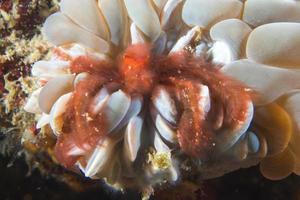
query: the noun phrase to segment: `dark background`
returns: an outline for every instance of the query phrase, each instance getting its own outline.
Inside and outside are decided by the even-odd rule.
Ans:
[[[72,199],[78,200],[81,199],[92,200],[115,199],[131,199],[129,200],[139,199],[139,195],[132,192],[127,192],[123,194],[114,191],[105,187],[99,183],[99,186],[87,190],[83,192],[76,192],[63,183],[59,182],[52,178],[43,178],[37,170],[33,170],[32,174],[28,176],[28,168],[22,158],[18,159],[12,164],[8,158],[0,157],[0,168],[1,172],[0,179],[0,200],[20,200],[59,200],[63,199],[67,200]],[[203,190],[199,192],[197,199],[208,200],[273,200],[300,200],[300,178],[294,175],[280,181],[269,181],[261,176],[257,167],[253,167],[248,169],[243,169],[229,174],[219,178],[207,181],[203,183]],[[154,197],[151,199],[159,199],[159,197]]]

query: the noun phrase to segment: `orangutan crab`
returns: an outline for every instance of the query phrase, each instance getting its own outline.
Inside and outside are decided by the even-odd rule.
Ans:
[[[56,146],[56,155],[60,163],[67,167],[73,167],[77,162],[88,177],[94,177],[99,171],[100,166],[95,165],[95,160],[88,156],[109,145],[118,145],[124,137],[125,158],[119,158],[131,168],[137,156],[141,145],[146,149],[153,144],[153,139],[160,140],[172,145],[171,149],[164,147],[170,151],[182,151],[188,155],[208,161],[213,154],[217,155],[229,149],[239,137],[235,133],[242,134],[247,130],[252,118],[253,108],[251,101],[251,96],[248,89],[241,84],[225,76],[214,66],[200,59],[196,59],[184,52],[175,53],[168,57],[156,56],[151,53],[151,47],[144,44],[129,46],[117,63],[100,61],[81,55],[75,59],[59,54],[61,58],[71,62],[70,67],[71,73],[78,77],[84,73],[85,77],[75,83],[73,95],[67,94],[69,101],[64,101],[66,107],[62,119],[65,123],[61,128]],[[227,144],[216,139],[216,135],[221,138],[227,137]],[[148,138],[146,142],[138,141],[141,137]],[[133,178],[137,178],[133,173]],[[108,140],[109,144],[104,143]]]

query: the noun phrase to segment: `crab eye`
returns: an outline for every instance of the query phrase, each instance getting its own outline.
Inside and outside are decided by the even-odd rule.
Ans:
[[[54,152],[53,158],[59,164],[84,176],[98,180],[103,179],[110,185],[116,188],[127,189],[131,188],[147,193],[162,185],[188,180],[195,174],[201,179],[207,179],[219,176],[242,167],[255,165],[261,162],[260,169],[265,177],[276,180],[286,177],[292,173],[300,174],[299,128],[300,48],[300,16],[299,11],[300,3],[289,1],[250,0],[246,1],[234,0],[209,1],[205,0],[123,0],[61,0],[59,11],[49,16],[44,22],[43,32],[49,43],[53,46],[47,60],[41,60],[34,63],[30,73],[38,81],[38,89],[31,94],[24,109],[37,115],[37,128],[47,132],[45,136],[53,134],[54,142],[49,142],[38,134],[34,141],[42,140],[42,144],[48,143],[47,152]],[[26,89],[28,85],[21,86]]]

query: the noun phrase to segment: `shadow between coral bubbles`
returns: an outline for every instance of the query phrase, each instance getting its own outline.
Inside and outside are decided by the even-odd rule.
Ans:
[[[114,191],[100,186],[94,187],[83,192],[75,192],[66,185],[51,178],[42,178],[38,170],[34,170],[30,176],[27,176],[28,168],[23,159],[17,159],[11,167],[9,164],[10,159],[0,156],[0,168],[1,172],[0,183],[0,200],[59,200],[63,199],[68,200],[74,199],[75,200],[83,199],[90,200],[106,200],[128,199],[132,200],[139,199],[138,195],[131,191],[124,194],[119,193]],[[267,180],[260,175],[257,167],[253,167],[248,169],[243,169],[229,174],[222,177],[204,182],[201,192],[198,194],[196,199],[207,200],[300,200],[300,178],[294,175],[280,181],[271,181]],[[150,199],[160,199],[157,197],[153,197]],[[186,199],[179,198],[179,200],[184,200]]]

